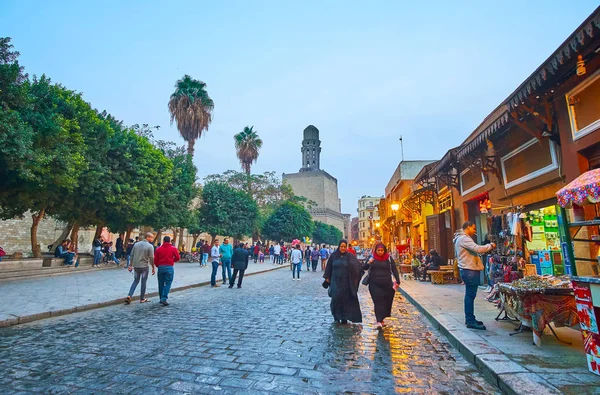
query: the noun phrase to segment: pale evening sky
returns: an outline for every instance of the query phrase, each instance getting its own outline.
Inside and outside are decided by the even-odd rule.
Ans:
[[[321,167],[337,178],[343,211],[356,215],[356,203],[361,194],[380,196],[400,159],[399,136],[403,135],[405,159],[438,159],[450,148],[457,145],[567,38],[572,31],[598,6],[598,0],[430,1],[217,1],[53,1],[3,0],[0,4],[0,36],[10,36],[21,55],[20,61],[30,75],[43,73],[71,89],[83,92],[84,98],[100,111],[105,109],[127,124],[144,123],[162,126],[157,138],[184,143],[174,126],[170,126],[167,103],[175,82],[186,73],[207,83],[207,89],[215,104],[214,119],[207,134],[197,142],[195,160],[200,177],[239,168],[232,137],[247,125],[253,125],[265,143],[253,172],[275,170],[278,174],[296,172],[301,166],[300,146],[304,127],[312,123],[319,129],[322,142]]]

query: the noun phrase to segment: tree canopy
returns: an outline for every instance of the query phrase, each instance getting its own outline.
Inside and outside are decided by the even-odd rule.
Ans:
[[[339,229],[332,225],[326,224],[319,221],[314,221],[314,230],[312,234],[313,243],[322,244],[337,245],[343,237],[343,233]]]
[[[312,234],[313,228],[313,223],[309,212],[300,204],[289,201],[285,201],[276,208],[267,218],[262,228],[262,232],[263,236],[270,240],[280,241],[278,240],[290,241],[296,238],[301,239]]]
[[[199,218],[198,222],[201,229],[210,234],[213,238],[217,235],[230,235],[237,238],[241,238],[245,236],[251,235],[258,213],[258,209],[256,203],[247,193],[242,190],[236,189],[224,183],[216,182],[208,182],[203,186],[202,193],[202,202],[198,212]]]

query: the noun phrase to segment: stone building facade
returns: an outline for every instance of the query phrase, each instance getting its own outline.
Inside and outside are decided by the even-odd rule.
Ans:
[[[320,168],[320,157],[321,149],[318,129],[311,124],[304,130],[301,150],[302,154],[302,167],[298,173],[283,174],[282,178],[292,189],[296,195],[305,197],[316,204],[309,211],[313,219],[336,227],[343,233],[345,238],[349,236],[349,226],[346,224],[347,220],[341,212],[341,201],[338,194],[338,183],[336,178]]]

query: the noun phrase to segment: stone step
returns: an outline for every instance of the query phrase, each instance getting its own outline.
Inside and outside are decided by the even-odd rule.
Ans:
[[[101,264],[99,268],[92,268],[92,259],[81,262],[79,267],[69,266],[47,267],[42,267],[17,270],[0,270],[0,281],[8,281],[22,279],[27,279],[71,274],[76,273],[80,273],[98,270],[102,270],[118,268],[122,270],[122,266],[118,267],[114,264],[109,264],[107,265]]]

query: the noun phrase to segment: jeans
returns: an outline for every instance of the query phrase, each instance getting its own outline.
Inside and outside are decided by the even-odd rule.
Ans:
[[[61,254],[60,257],[64,259],[64,265],[69,266],[73,264],[75,253],[69,252],[65,252]]]
[[[317,267],[318,263],[318,259],[314,259],[316,260],[312,260],[312,268],[313,272],[316,272]]]
[[[202,259],[201,264],[204,266],[206,266],[208,261],[208,253],[202,253]]]
[[[293,278],[296,278],[296,272],[297,274],[297,278],[300,279],[300,274],[302,263],[293,263]]]
[[[216,285],[216,277],[219,265],[219,262],[214,260],[212,262],[211,285],[214,286]]]
[[[130,288],[128,296],[132,297],[141,278],[141,285],[140,300],[144,300],[146,289],[146,283],[148,278],[149,272],[149,268],[148,267],[144,268],[134,268],[134,280]]]
[[[460,269],[460,275],[463,280],[465,284],[465,291],[464,306],[466,322],[468,324],[474,324],[476,319],[474,313],[474,301],[476,297],[477,291],[480,284],[480,271],[474,270],[464,269]]]
[[[120,261],[117,258],[116,254],[112,254],[112,257],[111,257],[114,262],[118,265],[120,265]]]
[[[131,254],[127,254],[126,257],[126,267],[127,269],[130,265],[131,259]]]
[[[227,279],[230,279],[232,274],[231,269],[231,259],[226,259],[222,258],[221,260],[222,266],[222,272],[223,284],[226,284]],[[227,278],[226,276],[227,273]]]
[[[168,295],[170,290],[174,275],[174,270],[173,266],[159,266],[157,275],[158,279],[160,302],[168,300]]]
[[[99,265],[100,262],[102,257],[102,253],[100,249],[94,249],[94,255],[93,264],[95,265]]]
[[[242,283],[245,271],[245,269],[235,269],[234,267],[233,272],[233,274],[230,280],[230,287],[233,287],[235,281],[239,270],[239,277],[237,285],[239,289],[240,288]]]

